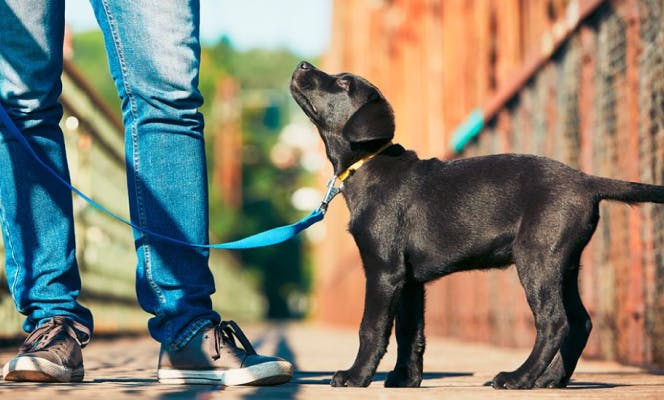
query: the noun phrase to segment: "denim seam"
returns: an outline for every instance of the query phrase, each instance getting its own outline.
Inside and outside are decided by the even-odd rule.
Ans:
[[[124,88],[129,101],[132,120],[130,131],[132,144],[133,175],[134,185],[136,193],[136,200],[139,223],[144,226],[147,226],[144,207],[142,200],[142,192],[137,177],[139,173],[140,159],[136,150],[137,146],[137,115],[135,99],[128,83],[128,73],[124,54],[117,30],[117,27],[109,9],[108,0],[103,0],[104,9],[109,25],[115,48],[120,66]],[[153,278],[152,274],[150,249],[148,236],[143,234],[142,237],[143,241],[144,265],[148,282],[151,288],[161,304],[165,304],[166,300],[163,294]]]
[[[15,255],[14,250],[14,245],[13,245],[8,227],[9,225],[7,222],[5,208],[0,201],[0,222],[5,233],[6,242],[6,249],[8,248],[10,256],[16,267],[16,270],[14,276],[14,281],[12,282],[11,295],[14,302],[17,307],[21,312],[24,310],[20,310],[19,304],[20,304],[16,297],[16,287],[18,280],[19,274],[21,270],[21,266],[18,262]]]
[[[209,326],[212,326],[213,324],[210,320],[206,319],[199,319],[190,324],[189,328],[171,343],[169,346],[171,350],[176,351],[180,350],[186,346],[201,330]]]

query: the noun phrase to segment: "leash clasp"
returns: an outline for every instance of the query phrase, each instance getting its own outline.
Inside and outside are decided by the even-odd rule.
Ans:
[[[327,210],[328,205],[331,201],[341,190],[340,188],[335,186],[336,181],[338,177],[335,175],[328,181],[326,193],[322,201],[317,210],[322,212],[324,215]]]

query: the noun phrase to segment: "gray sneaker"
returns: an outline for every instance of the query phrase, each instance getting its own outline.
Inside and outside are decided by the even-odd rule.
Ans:
[[[88,330],[76,322],[64,317],[54,317],[33,331],[25,340],[23,344],[19,349],[18,355],[5,364],[3,368],[3,376],[6,381],[56,382],[79,382],[83,380],[84,374],[84,369],[81,349],[89,340],[89,335],[84,333]]]
[[[235,322],[231,321],[222,321],[219,325],[202,330],[182,350],[174,351],[162,345],[160,355],[158,369],[158,376],[160,383],[169,384],[211,384],[231,386],[236,385],[274,385],[287,382],[291,379],[293,372],[293,365],[286,360],[276,357],[261,356],[257,354],[249,341]],[[237,347],[235,339],[239,341],[242,348]]]

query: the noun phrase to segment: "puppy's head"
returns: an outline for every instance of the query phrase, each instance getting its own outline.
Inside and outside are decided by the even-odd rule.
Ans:
[[[292,95],[298,104],[317,127],[325,144],[328,157],[332,162],[337,174],[354,162],[373,152],[393,138],[395,129],[393,112],[389,104],[379,90],[364,78],[346,73],[330,75],[303,61],[298,65],[293,73],[290,87]]]

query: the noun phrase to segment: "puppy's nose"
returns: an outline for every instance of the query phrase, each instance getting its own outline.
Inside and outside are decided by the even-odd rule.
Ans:
[[[301,61],[298,66],[298,68],[304,70],[308,70],[312,68],[312,65],[309,63],[305,61]]]

